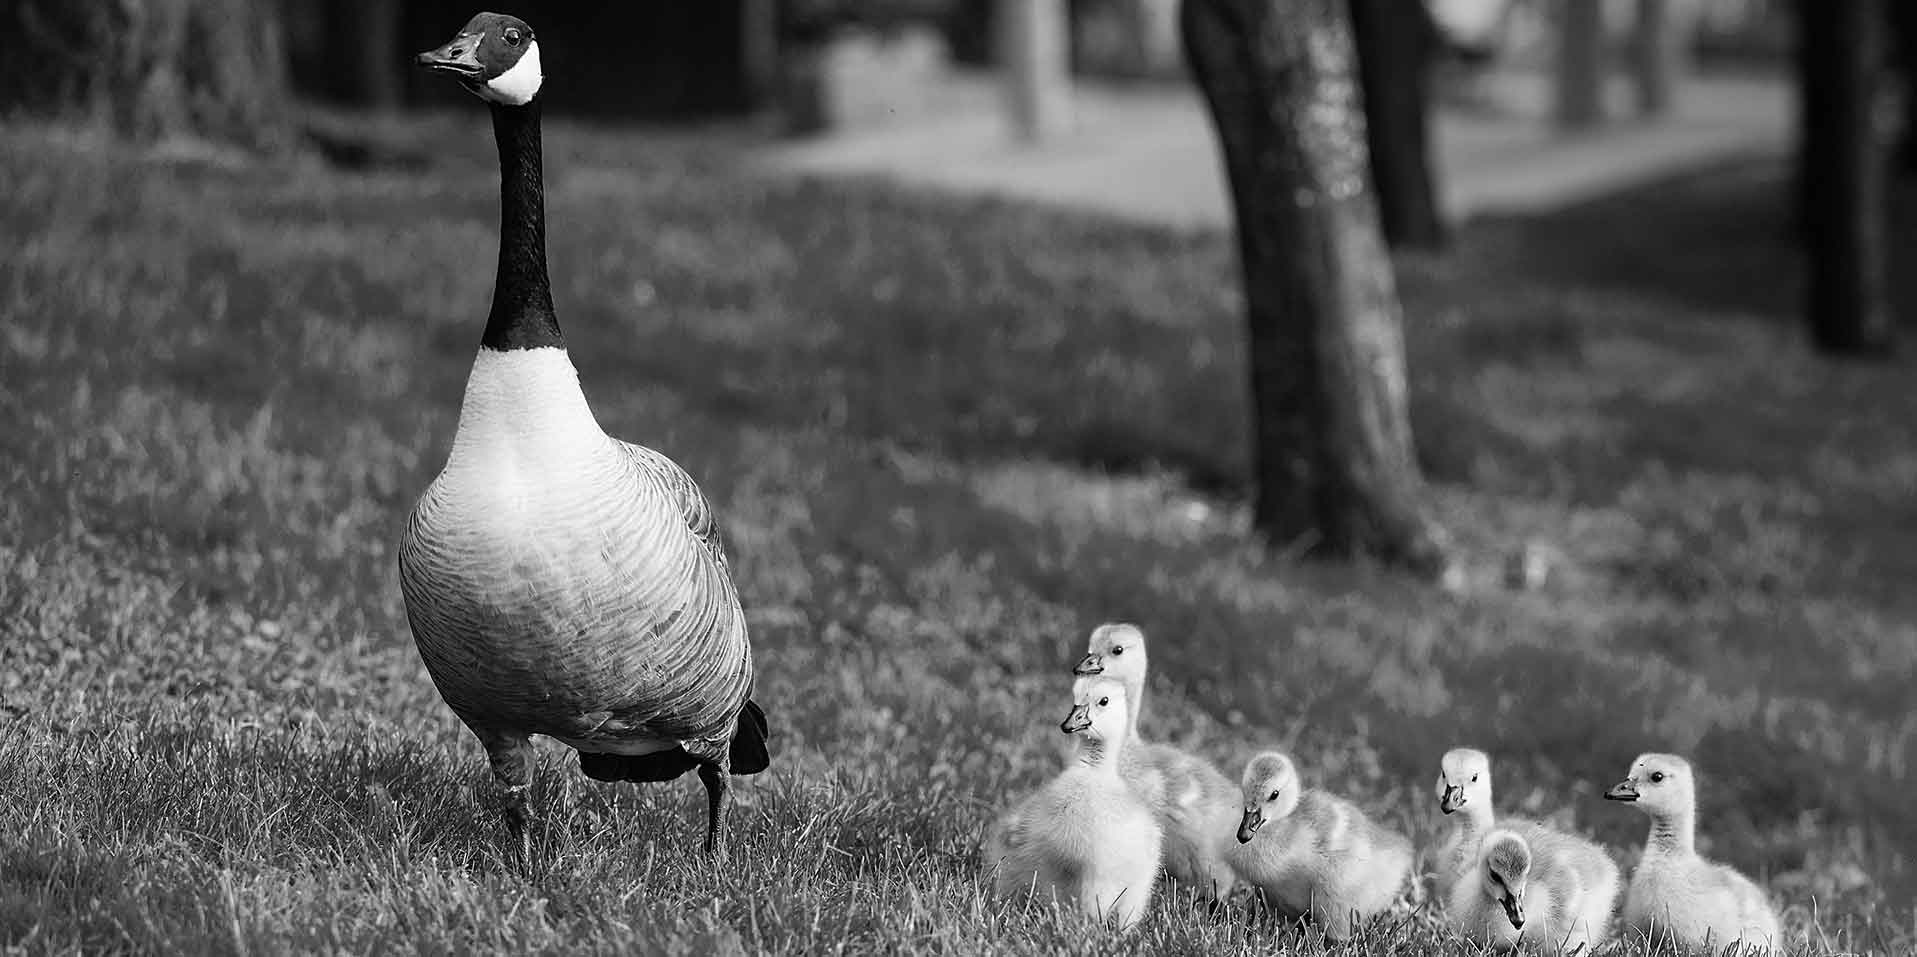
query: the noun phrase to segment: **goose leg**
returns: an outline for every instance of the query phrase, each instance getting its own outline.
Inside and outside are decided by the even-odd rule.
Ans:
[[[729,788],[729,773],[723,765],[702,763],[699,767],[699,775],[707,791],[708,799],[708,827],[705,849],[709,857],[720,859],[726,855],[727,833],[727,819],[731,798]]]
[[[490,766],[496,780],[501,786],[506,828],[515,848],[517,865],[523,873],[531,875],[533,861],[531,832],[535,821],[528,807],[529,790],[532,782],[535,757],[529,738],[475,729],[488,754]]]

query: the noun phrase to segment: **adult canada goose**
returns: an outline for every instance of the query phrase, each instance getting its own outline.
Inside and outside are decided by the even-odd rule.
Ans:
[[[1100,675],[1118,680],[1127,688],[1130,725],[1122,774],[1153,807],[1165,829],[1164,870],[1171,879],[1197,889],[1201,897],[1218,901],[1230,895],[1237,878],[1226,857],[1239,816],[1239,788],[1210,762],[1171,746],[1143,741],[1137,734],[1138,715],[1144,694],[1148,665],[1145,637],[1140,629],[1128,623],[1106,623],[1092,630],[1086,655],[1074,669],[1075,676]]]
[[[1704,859],[1695,850],[1695,779],[1689,762],[1675,755],[1648,753],[1636,758],[1626,779],[1605,793],[1608,800],[1630,803],[1651,817],[1651,826],[1644,852],[1629,884],[1622,915],[1625,926],[1657,943],[1675,944],[1686,949],[1707,946],[1716,951],[1737,940],[1746,947],[1771,948],[1780,945],[1778,921],[1764,892],[1745,876],[1730,867]]]
[[[1322,791],[1304,789],[1294,763],[1284,754],[1266,751],[1252,758],[1245,768],[1242,781],[1244,811],[1231,861],[1240,877],[1257,888],[1266,904],[1287,917],[1309,917],[1333,941],[1349,937],[1355,925],[1392,906],[1409,879],[1413,853],[1409,839],[1372,821],[1354,804]]]
[[[489,104],[501,165],[501,242],[492,305],[467,384],[450,456],[411,514],[399,548],[400,580],[408,617],[421,656],[444,699],[480,740],[506,796],[507,822],[528,858],[526,795],[537,760],[529,736],[543,734],[576,748],[583,772],[598,780],[665,781],[697,768],[708,794],[707,851],[723,853],[730,774],[754,774],[768,766],[764,713],[750,699],[754,673],[746,626],[709,505],[691,479],[664,455],[605,435],[582,392],[552,308],[545,258],[540,109],[540,49],[532,28],[516,17],[482,12],[441,48],[418,55],[420,66],[448,75]]]
[[[1160,865],[1162,829],[1151,809],[1118,772],[1130,729],[1125,686],[1108,678],[1080,678],[1074,684],[1074,705],[1059,728],[1080,738],[1077,758],[1071,766],[996,821],[982,848],[983,862],[993,873],[996,892],[1005,897],[1034,896],[1069,904],[1091,917],[1114,917],[1122,929],[1129,929],[1147,911]]]
[[[1449,924],[1475,945],[1501,951],[1516,949],[1520,943],[1551,953],[1588,953],[1605,938],[1620,886],[1618,868],[1605,851],[1589,842],[1543,828],[1514,829],[1501,827],[1484,836],[1469,879],[1458,882],[1446,907]]]

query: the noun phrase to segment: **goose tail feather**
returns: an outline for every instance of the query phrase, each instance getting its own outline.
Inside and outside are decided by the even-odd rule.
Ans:
[[[737,727],[729,747],[730,772],[736,775],[756,774],[765,770],[771,761],[767,744],[768,726],[764,711],[753,700],[747,700],[737,722]]]
[[[595,780],[657,783],[674,780],[705,763],[679,746],[667,750],[637,755],[579,752],[579,762],[582,773]],[[770,764],[767,742],[768,727],[764,711],[754,702],[748,699],[738,718],[734,735],[729,746],[729,772],[736,775],[749,775],[764,771]]]

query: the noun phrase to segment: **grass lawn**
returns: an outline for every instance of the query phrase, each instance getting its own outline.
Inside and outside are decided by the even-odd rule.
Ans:
[[[1245,389],[1231,243],[1011,205],[915,195],[867,184],[778,183],[742,175],[726,139],[553,128],[547,142],[554,294],[589,396],[609,432],[665,450],[698,478],[721,512],[754,635],[776,766],[743,786],[732,863],[715,873],[696,854],[704,803],[697,784],[599,786],[553,748],[534,799],[547,824],[532,879],[509,867],[481,750],[441,703],[417,659],[401,613],[393,550],[404,515],[444,459],[490,293],[497,201],[490,137],[480,111],[441,123],[450,155],[430,172],[350,175],[300,165],[234,169],[79,149],[70,136],[16,127],[0,139],[0,886],[0,947],[27,952],[535,952],[1267,953],[1308,943],[1268,924],[1165,906],[1123,941],[982,897],[973,856],[989,814],[1059,768],[1069,669],[1096,622],[1132,618],[1152,635],[1157,669],[1144,727],[1236,769],[1254,748],[1291,748],[1310,782],[1345,792],[1431,847],[1439,828],[1431,783],[1444,748],[1472,743],[1496,754],[1500,804],[1593,832],[1632,862],[1646,822],[1598,797],[1640,750],[1679,750],[1700,764],[1704,849],[1764,879],[1805,952],[1908,950],[1917,908],[1917,711],[1917,363],[1825,364],[1800,348],[1777,168],[1741,166],[1554,217],[1474,225],[1449,259],[1403,262],[1420,444],[1438,511],[1468,558],[1469,584],[1449,593],[1371,569],[1301,563],[1263,550],[1244,529]],[[1466,952],[1410,920],[1379,925],[1352,953]],[[1555,557],[1555,576],[1538,592],[1504,591],[1499,566],[1524,541]]]

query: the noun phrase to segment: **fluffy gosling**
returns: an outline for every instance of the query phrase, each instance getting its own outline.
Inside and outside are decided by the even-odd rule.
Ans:
[[[1683,757],[1647,752],[1634,761],[1627,778],[1606,792],[1605,799],[1629,803],[1650,816],[1651,825],[1644,853],[1632,877],[1622,913],[1625,926],[1657,943],[1670,943],[1685,948],[1707,946],[1716,951],[1735,941],[1747,947],[1772,948],[1779,943],[1779,922],[1763,890],[1733,868],[1704,859],[1695,851],[1695,781],[1691,766]]]
[[[1472,879],[1459,882],[1447,902],[1447,918],[1452,928],[1478,946],[1506,952],[1523,944],[1546,953],[1587,953],[1605,939],[1621,884],[1617,865],[1602,849],[1586,841],[1539,827],[1498,828],[1485,836],[1475,857]]]
[[[1119,770],[1129,732],[1128,705],[1124,684],[1112,679],[1088,676],[1074,683],[1074,705],[1060,729],[1079,736],[1079,752],[1072,765],[997,821],[984,849],[988,865],[996,868],[995,889],[1002,896],[1057,900],[1099,920],[1114,919],[1121,929],[1129,929],[1147,912],[1160,864],[1163,830],[1148,804],[1121,778]]]
[[[1230,894],[1237,880],[1227,858],[1233,831],[1240,817],[1238,788],[1210,762],[1169,745],[1145,742],[1136,734],[1149,665],[1145,637],[1140,629],[1128,623],[1106,623],[1092,630],[1086,655],[1074,669],[1076,676],[1099,675],[1122,682],[1131,705],[1129,736],[1121,773],[1153,807],[1165,830],[1164,870],[1171,879],[1196,890],[1201,898],[1218,901]]]
[[[1242,880],[1255,886],[1268,906],[1291,918],[1310,918],[1332,940],[1348,939],[1355,925],[1390,907],[1407,882],[1412,864],[1412,845],[1407,838],[1372,821],[1355,805],[1322,791],[1304,789],[1292,760],[1274,751],[1256,755],[1245,767],[1242,787],[1243,811],[1237,837],[1240,844],[1229,857]]]

